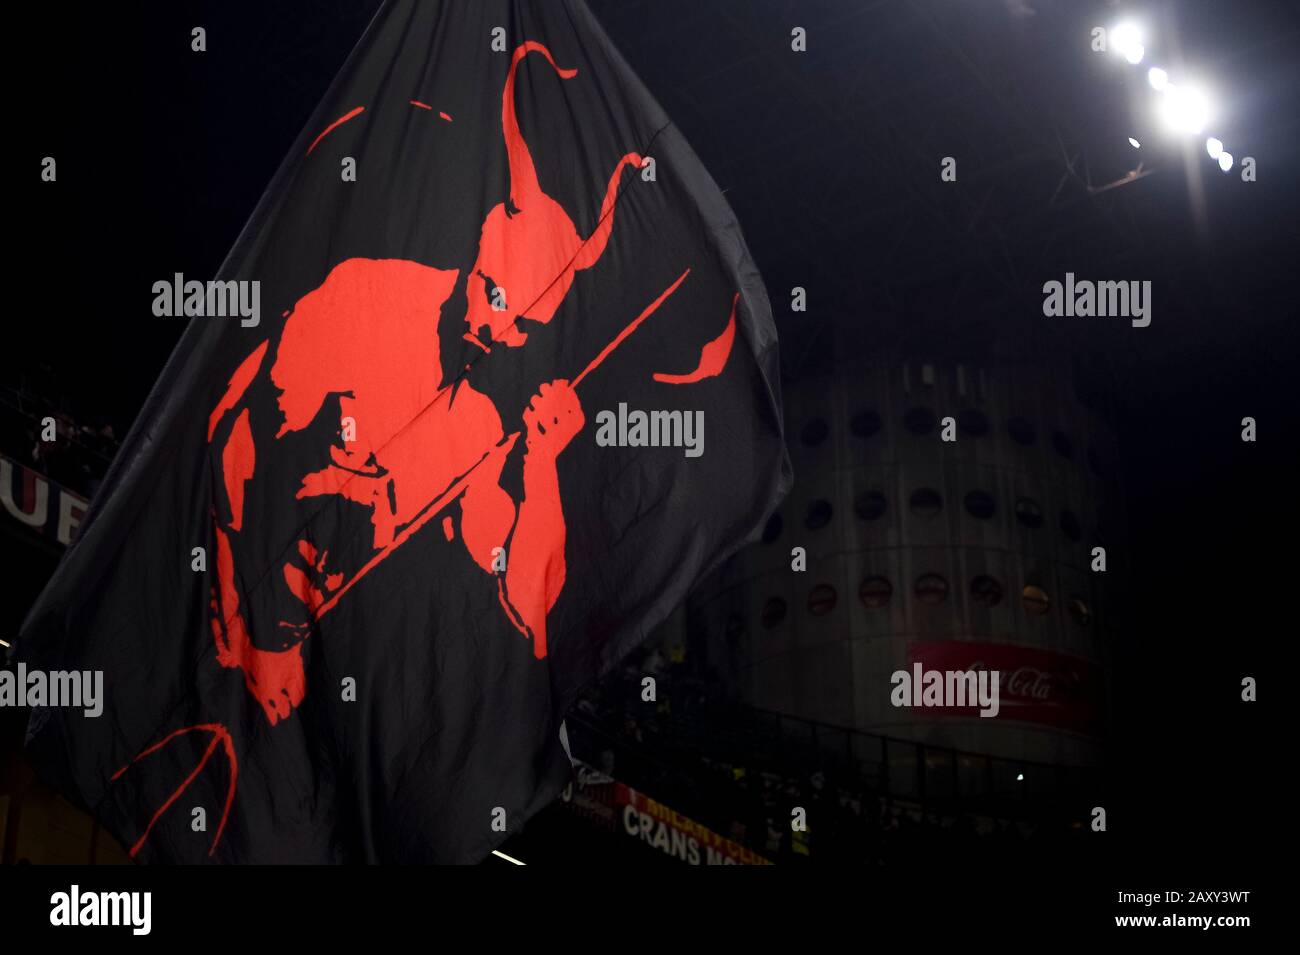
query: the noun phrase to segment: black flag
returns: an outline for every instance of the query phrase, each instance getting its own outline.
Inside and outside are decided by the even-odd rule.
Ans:
[[[756,535],[791,481],[782,435],[776,337],[766,294],[731,211],[689,147],[619,56],[580,0],[389,3],[380,11],[279,170],[215,282],[166,274],[152,289],[154,314],[195,315],[113,465],[74,544],[28,619],[13,651],[30,671],[103,670],[103,716],[49,706],[34,711],[28,748],[48,779],[84,804],[142,861],[475,861],[555,796],[570,774],[558,727],[575,694],[643,640],[699,578]]]

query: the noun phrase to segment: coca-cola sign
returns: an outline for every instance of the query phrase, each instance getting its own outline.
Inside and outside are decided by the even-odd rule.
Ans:
[[[1003,691],[1008,697],[1017,697],[1044,702],[1050,702],[1052,689],[1052,672],[1029,666],[1021,666],[1006,676]],[[981,661],[973,665],[968,669],[978,670],[987,669]]]
[[[919,641],[908,645],[908,664],[919,663],[927,670],[956,671],[999,671],[1001,706],[998,719],[1043,724],[1091,735],[1099,733],[1103,710],[1101,669],[1097,664],[1075,657],[1018,645],[960,641]],[[942,716],[978,716],[976,708],[949,708],[923,711]]]

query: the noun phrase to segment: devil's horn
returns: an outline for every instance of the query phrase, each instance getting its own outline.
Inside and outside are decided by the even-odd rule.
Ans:
[[[559,68],[546,45],[533,41],[526,41],[514,51],[503,93],[502,110],[503,134],[507,151],[511,184],[510,195],[514,206],[519,209],[526,209],[529,198],[538,194],[540,190],[534,165],[526,143],[518,126],[515,101],[515,84],[518,65],[527,54],[533,52],[541,53],[561,77],[567,79],[577,75],[577,70]]]

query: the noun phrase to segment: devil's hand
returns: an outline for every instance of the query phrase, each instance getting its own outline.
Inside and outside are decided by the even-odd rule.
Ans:
[[[567,380],[559,379],[541,385],[539,391],[530,401],[522,416],[527,429],[527,447],[530,452],[535,451],[552,456],[557,456],[583,427],[585,418],[576,392]]]

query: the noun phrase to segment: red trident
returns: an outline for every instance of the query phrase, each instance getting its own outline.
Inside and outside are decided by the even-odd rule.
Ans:
[[[489,449],[465,472],[453,480],[447,488],[425,506],[409,524],[385,547],[372,556],[359,570],[317,609],[315,616],[318,620],[331,610],[348,590],[372,569],[390,556],[399,547],[468,487],[469,481],[475,470],[494,454],[508,454],[522,433],[517,431],[507,435],[493,447]],[[574,389],[593,371],[663,303],[681,284],[690,272],[689,267],[677,279],[601,350],[571,383]]]

